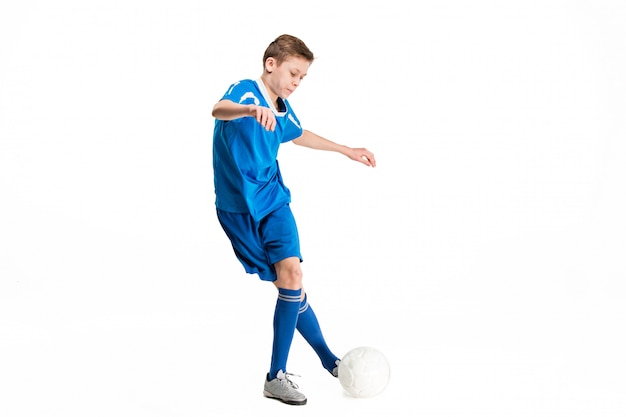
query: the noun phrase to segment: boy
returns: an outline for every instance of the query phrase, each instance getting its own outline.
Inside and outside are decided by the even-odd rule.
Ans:
[[[283,182],[276,158],[280,144],[290,141],[308,148],[338,152],[370,167],[376,166],[374,155],[365,148],[352,148],[335,143],[302,128],[287,99],[296,90],[314,60],[313,54],[301,40],[289,35],[282,35],[272,42],[265,51],[263,59],[263,72],[260,79],[239,81],[232,85],[211,112],[215,120],[213,146],[213,161],[217,216],[233,247],[234,251],[247,273],[256,274],[263,280],[273,282],[278,291],[273,323],[274,329],[271,360],[264,386],[264,395],[291,405],[305,405],[307,400],[288,377],[286,366],[293,335],[297,329],[316,352],[326,370],[336,377],[339,358],[332,353],[326,344],[316,317],[303,290],[299,239],[296,224],[290,208],[290,192]]]

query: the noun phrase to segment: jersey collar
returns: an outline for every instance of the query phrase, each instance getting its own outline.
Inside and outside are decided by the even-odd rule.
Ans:
[[[268,104],[273,113],[278,116],[283,116],[287,113],[287,109],[285,101],[280,97],[276,100],[281,104],[280,109],[277,109],[270,97],[269,93],[266,88],[261,78],[259,78],[256,82],[265,100]]]

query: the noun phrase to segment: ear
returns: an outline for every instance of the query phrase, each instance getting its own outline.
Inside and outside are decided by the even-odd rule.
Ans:
[[[268,73],[272,73],[273,71],[276,67],[276,61],[274,57],[268,57],[265,62],[265,71]]]

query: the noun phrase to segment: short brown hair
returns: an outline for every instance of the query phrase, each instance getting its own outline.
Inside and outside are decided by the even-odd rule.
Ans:
[[[302,40],[292,35],[283,34],[270,43],[265,52],[263,58],[263,64],[265,67],[265,63],[270,56],[276,59],[278,65],[280,65],[283,61],[292,56],[298,56],[303,58],[310,62],[314,61],[314,55]]]

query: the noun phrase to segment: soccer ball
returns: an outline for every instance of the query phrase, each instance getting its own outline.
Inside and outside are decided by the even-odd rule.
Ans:
[[[338,366],[338,378],[345,391],[350,395],[358,398],[371,397],[379,394],[387,387],[390,377],[390,367],[387,359],[381,352],[374,348],[370,347],[358,347],[349,351],[341,360]]]

